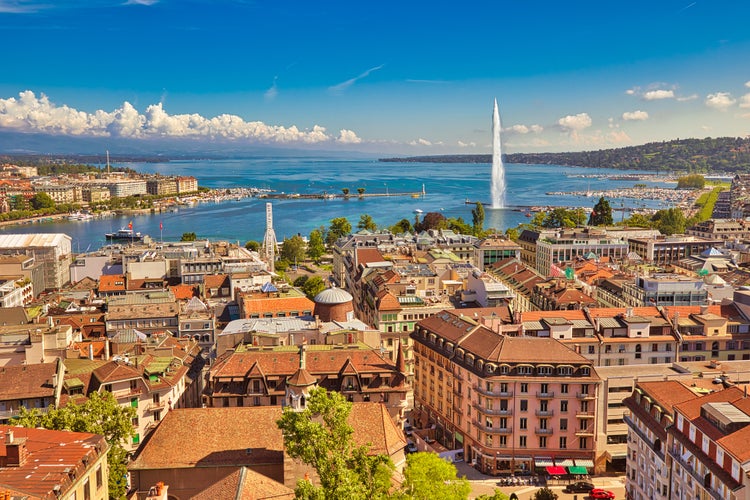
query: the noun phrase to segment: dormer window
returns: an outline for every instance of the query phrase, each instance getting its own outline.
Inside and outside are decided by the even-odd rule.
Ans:
[[[512,368],[508,365],[502,364],[504,365],[500,365],[500,373],[503,374],[507,374],[510,372],[510,368]]]
[[[590,374],[590,368],[588,367],[581,367],[580,372],[582,376],[589,376]]]

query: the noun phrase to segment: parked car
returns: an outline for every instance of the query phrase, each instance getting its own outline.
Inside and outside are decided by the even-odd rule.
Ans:
[[[592,491],[596,487],[592,483],[585,481],[580,481],[574,483],[568,484],[563,490],[564,493],[588,493]]]
[[[611,491],[597,488],[595,488],[590,491],[589,496],[593,499],[597,499],[610,500],[615,498],[615,494]]]
[[[405,450],[406,453],[414,453],[418,451],[417,447],[416,446],[413,442],[409,442],[406,447]]]
[[[407,423],[408,424],[404,424],[404,428],[403,428],[405,436],[410,437],[411,437],[413,432],[413,428],[412,425]]]

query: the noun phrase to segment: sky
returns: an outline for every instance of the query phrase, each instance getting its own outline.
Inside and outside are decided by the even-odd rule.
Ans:
[[[452,2],[434,1],[163,0],[0,0],[0,28],[4,48],[0,64],[0,132],[100,139],[103,148],[118,137],[155,144],[173,138],[196,143],[402,155],[490,153],[492,101],[498,99],[503,127],[503,148],[506,153],[574,151],[621,147],[671,139],[750,135],[750,2],[743,0],[575,1],[509,0]]]

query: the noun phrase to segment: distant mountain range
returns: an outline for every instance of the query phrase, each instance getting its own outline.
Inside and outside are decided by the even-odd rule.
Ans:
[[[541,164],[633,170],[708,172],[750,172],[750,138],[724,138],[686,139],[650,143],[638,146],[593,151],[558,153],[517,153],[503,155],[506,163]],[[379,159],[385,162],[476,163],[492,163],[491,154],[483,155],[452,155],[387,158]]]

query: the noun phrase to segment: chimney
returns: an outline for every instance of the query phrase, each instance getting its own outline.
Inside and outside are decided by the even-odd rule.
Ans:
[[[299,369],[302,370],[306,370],[306,347],[303,343],[300,347],[300,360]]]
[[[93,360],[94,359],[94,355],[93,344],[91,343],[89,343],[88,348],[88,358],[89,360]]]
[[[26,438],[15,438],[12,429],[8,429],[5,435],[6,461],[6,467],[20,467],[25,465],[28,457],[28,452],[26,448]]]
[[[110,349],[109,338],[105,338],[104,343],[105,343],[104,348],[104,360],[108,361],[110,358]]]

